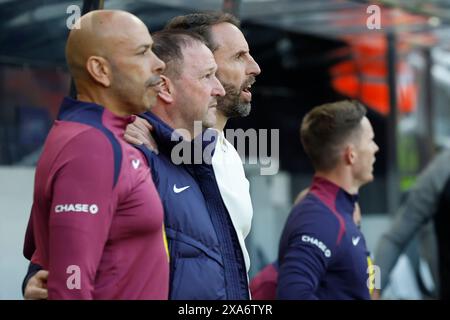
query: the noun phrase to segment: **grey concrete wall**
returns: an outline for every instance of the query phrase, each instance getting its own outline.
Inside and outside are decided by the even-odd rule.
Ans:
[[[0,166],[0,299],[22,299],[21,286],[22,280],[25,274],[28,263],[22,254],[23,240],[32,202],[32,198],[34,174],[34,168],[6,167]]]

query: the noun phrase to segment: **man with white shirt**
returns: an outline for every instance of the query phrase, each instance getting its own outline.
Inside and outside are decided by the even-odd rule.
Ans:
[[[218,98],[218,102],[216,115],[217,121],[214,128],[220,132],[212,161],[215,176],[223,200],[229,213],[237,234],[248,272],[250,267],[250,259],[245,244],[245,239],[250,231],[253,211],[248,182],[242,165],[242,161],[234,146],[225,139],[224,128],[229,118],[249,116],[251,108],[251,87],[255,81],[255,77],[262,72],[250,53],[248,44],[240,28],[240,22],[232,14],[217,12],[211,13],[197,13],[174,17],[166,26],[165,29],[186,29],[199,34],[206,40],[207,46],[211,49],[218,67],[217,77],[225,89],[225,96]]]

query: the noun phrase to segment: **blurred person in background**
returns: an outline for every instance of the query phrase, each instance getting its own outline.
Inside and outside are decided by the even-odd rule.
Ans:
[[[388,231],[383,234],[378,244],[375,257],[377,265],[381,268],[381,294],[389,282],[390,275],[400,256],[419,231],[425,231],[426,238],[421,234],[421,245],[426,247],[421,252],[429,264],[436,288],[436,292],[431,296],[443,299],[450,299],[450,234],[449,230],[450,222],[450,150],[444,150],[431,161],[419,176],[416,183],[408,193],[407,199],[397,212],[395,218]]]
[[[320,106],[313,109],[304,117],[300,130],[302,144],[315,169],[315,175],[308,194],[292,210],[288,218],[280,240],[277,299],[370,299],[370,291],[367,284],[368,254],[364,237],[353,219],[359,188],[373,180],[373,165],[378,147],[374,141],[374,135],[372,127],[366,116],[366,109],[357,102],[345,100]]]

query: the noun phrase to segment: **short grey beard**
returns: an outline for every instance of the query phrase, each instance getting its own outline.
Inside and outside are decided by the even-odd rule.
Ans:
[[[237,90],[234,86],[227,84],[223,84],[226,94],[222,97],[218,97],[218,101],[217,109],[221,111],[227,118],[244,117],[248,116],[251,110],[251,103],[244,103],[240,100],[240,96],[241,90]]]

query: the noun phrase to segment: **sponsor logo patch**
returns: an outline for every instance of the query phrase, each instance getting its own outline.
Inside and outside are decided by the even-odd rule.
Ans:
[[[312,244],[318,247],[324,254],[327,258],[331,257],[331,252],[324,243],[317,239],[313,237],[307,235],[303,235],[301,238],[301,239],[303,242]]]
[[[55,212],[57,213],[72,212],[89,213],[93,214],[93,215],[97,213],[99,209],[97,205],[95,204],[90,204],[92,205],[86,204],[60,204],[55,206]]]

